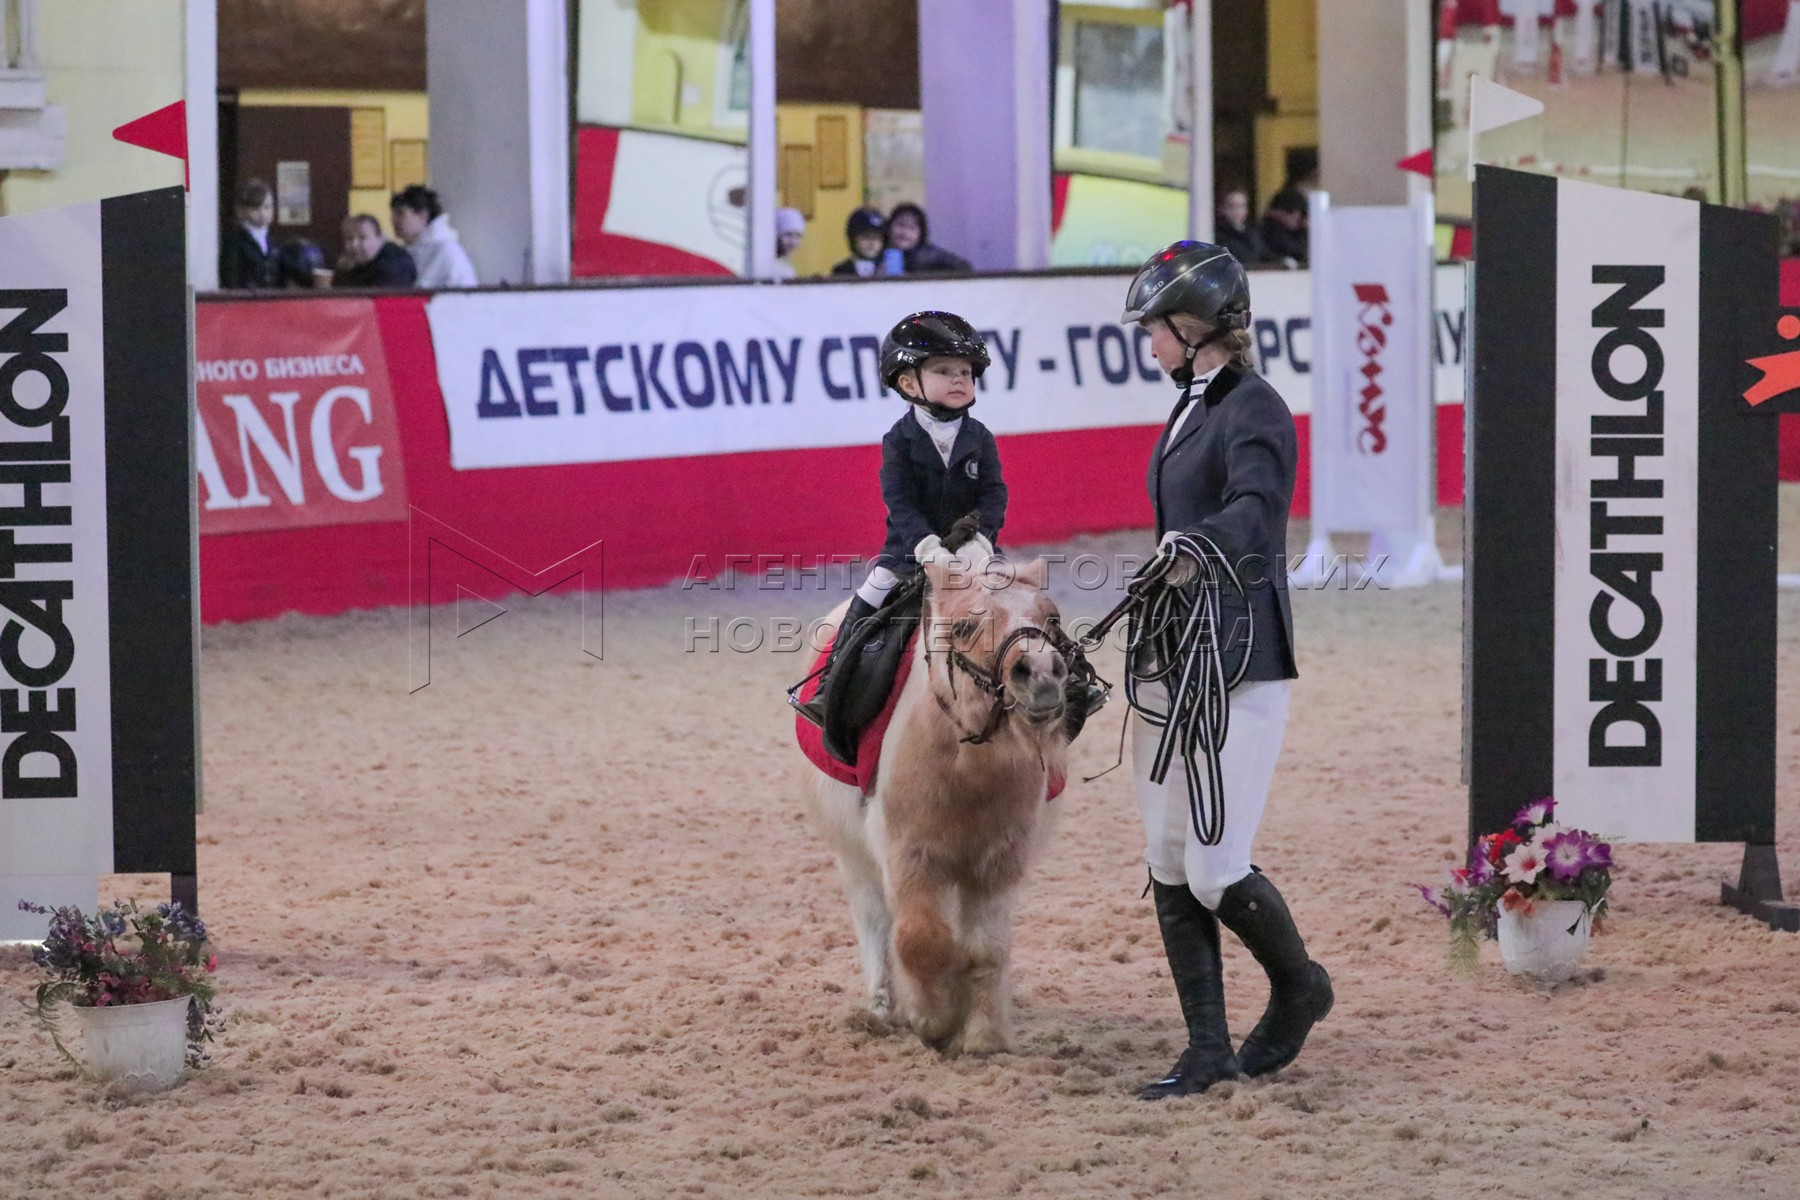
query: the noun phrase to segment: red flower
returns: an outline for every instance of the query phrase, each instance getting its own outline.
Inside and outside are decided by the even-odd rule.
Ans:
[[[1489,863],[1498,867],[1511,848],[1520,844],[1521,839],[1516,833],[1509,829],[1485,839],[1487,843],[1487,855]]]
[[[216,954],[209,957],[205,963],[205,968],[208,973],[216,971],[217,958]]]

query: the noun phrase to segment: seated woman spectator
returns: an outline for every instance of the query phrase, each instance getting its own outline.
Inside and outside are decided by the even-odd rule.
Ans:
[[[1215,242],[1230,251],[1242,266],[1249,267],[1267,263],[1271,257],[1258,229],[1249,225],[1250,209],[1247,192],[1241,188],[1232,188],[1223,193],[1215,215]]]
[[[274,216],[273,193],[266,182],[252,178],[239,185],[235,197],[237,226],[226,232],[222,240],[220,256],[220,287],[229,289],[274,288],[279,284],[279,261],[277,251],[271,242],[271,228]]]
[[[887,221],[887,245],[903,252],[905,274],[924,273],[967,272],[972,270],[971,264],[960,256],[930,242],[926,214],[918,204],[904,202],[895,206]]]
[[[1290,185],[1282,189],[1271,201],[1261,225],[1263,240],[1271,256],[1282,261],[1289,267],[1303,267],[1307,266],[1309,251],[1308,202],[1304,192]]]
[[[424,288],[473,287],[479,285],[475,269],[440,203],[437,192],[416,183],[393,195],[391,212],[393,228],[416,264],[418,286]]]
[[[886,219],[879,210],[866,206],[854,210],[847,219],[846,236],[852,256],[835,265],[831,272],[833,276],[853,276],[870,277],[881,273],[881,260],[886,243]]]
[[[344,221],[345,256],[339,263],[332,282],[335,287],[404,288],[415,286],[418,274],[415,262],[405,249],[386,239],[376,218],[369,214],[357,214]]]
[[[804,239],[806,228],[805,216],[797,208],[781,207],[776,210],[775,221],[777,240],[777,257],[771,277],[777,280],[792,280],[797,278],[797,271],[790,258]]]

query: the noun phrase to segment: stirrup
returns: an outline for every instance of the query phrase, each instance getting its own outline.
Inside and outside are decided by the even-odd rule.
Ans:
[[[816,693],[811,700],[801,701],[797,694],[789,694],[788,701],[798,717],[805,720],[817,728],[823,730],[824,720],[824,711],[822,693]]]

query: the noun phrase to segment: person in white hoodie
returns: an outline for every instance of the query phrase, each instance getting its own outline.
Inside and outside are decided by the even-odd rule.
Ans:
[[[428,289],[478,286],[479,281],[472,263],[441,205],[436,192],[416,183],[395,194],[391,203],[392,222],[396,235],[405,245],[417,265],[417,286]]]

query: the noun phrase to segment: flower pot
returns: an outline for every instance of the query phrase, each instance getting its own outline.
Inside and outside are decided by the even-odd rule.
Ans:
[[[1512,911],[1502,908],[1498,915],[1498,938],[1502,959],[1508,971],[1547,982],[1560,982],[1568,979],[1577,971],[1588,945],[1592,917],[1580,900],[1535,901],[1528,911]]]
[[[98,1079],[120,1082],[139,1091],[160,1091],[174,1086],[181,1077],[186,1058],[189,997],[118,1006],[72,1008],[82,1033],[85,1066]]]

